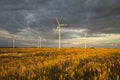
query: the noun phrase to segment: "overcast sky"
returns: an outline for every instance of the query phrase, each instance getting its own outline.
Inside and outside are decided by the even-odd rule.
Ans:
[[[14,35],[16,42],[16,46],[19,47],[36,47],[38,42],[39,36],[42,36],[42,46],[45,47],[58,47],[58,32],[55,31],[57,24],[57,23],[55,19],[57,16],[61,24],[62,23],[69,24],[66,26],[61,28],[61,35],[62,39],[61,43],[62,47],[84,47],[84,32],[87,32],[87,47],[120,47],[120,0],[0,0],[0,47],[12,47],[12,38],[11,40],[12,35]]]

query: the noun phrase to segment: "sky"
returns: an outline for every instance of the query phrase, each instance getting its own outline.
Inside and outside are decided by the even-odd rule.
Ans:
[[[42,47],[58,47],[58,33],[56,30],[57,25],[56,18],[57,17],[60,23],[68,24],[66,25],[68,26],[61,27],[61,47],[84,47],[84,44],[85,38],[87,43],[87,47],[106,47],[119,48],[120,46],[120,0],[0,0],[0,47],[12,47],[12,36],[14,36],[15,40],[15,46],[18,47],[37,47],[37,45],[40,35],[42,38]],[[87,33],[86,39],[85,37],[85,32]]]

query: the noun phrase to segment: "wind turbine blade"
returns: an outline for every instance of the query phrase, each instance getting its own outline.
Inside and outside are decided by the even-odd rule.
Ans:
[[[57,33],[59,29],[56,29],[56,31]]]
[[[67,24],[59,24],[62,26],[67,26]]]
[[[61,27],[57,26],[56,30],[57,32],[60,28]]]
[[[60,24],[57,17],[56,18],[57,24],[59,25]]]

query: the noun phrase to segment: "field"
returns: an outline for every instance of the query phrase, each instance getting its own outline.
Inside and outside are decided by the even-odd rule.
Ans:
[[[14,48],[16,49],[8,48],[0,48],[0,80],[120,80],[120,49],[88,49],[70,48],[59,49],[51,48],[41,48],[43,49],[35,48]]]

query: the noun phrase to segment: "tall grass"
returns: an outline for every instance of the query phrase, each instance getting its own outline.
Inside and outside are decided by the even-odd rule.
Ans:
[[[0,55],[0,80],[120,80],[120,49],[88,49],[85,51],[84,49],[70,48],[63,49],[47,48],[40,49],[38,48],[31,48],[25,49],[27,48],[6,49],[7,48],[3,49],[0,49],[1,54]]]

